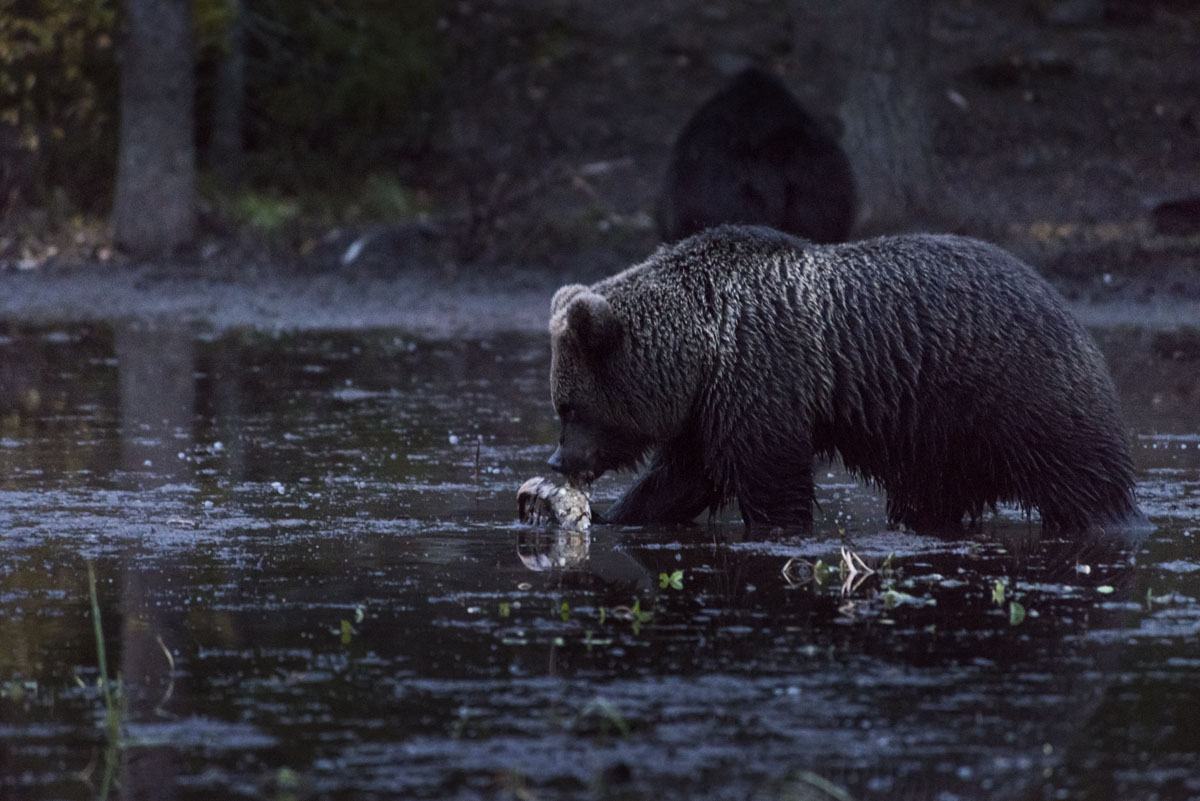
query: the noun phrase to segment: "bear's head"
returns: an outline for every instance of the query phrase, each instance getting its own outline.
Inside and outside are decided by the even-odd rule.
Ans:
[[[582,285],[568,285],[557,291],[552,301],[550,329],[552,339],[551,396],[561,424],[558,448],[547,462],[552,468],[574,480],[587,483],[609,470],[633,468],[655,442],[655,413],[647,405],[648,398],[644,372],[640,370],[630,328],[607,298]]]

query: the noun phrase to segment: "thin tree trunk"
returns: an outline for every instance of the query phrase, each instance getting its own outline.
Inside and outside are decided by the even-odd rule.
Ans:
[[[118,169],[112,221],[116,243],[138,254],[166,252],[190,240],[195,232],[195,149],[193,136],[194,66],[191,0],[124,0],[122,5],[124,26],[121,58],[120,119]]]
[[[801,37],[798,50],[802,63],[818,65],[813,71],[822,75],[820,93],[831,109],[836,108],[843,124],[842,144],[854,168],[860,206],[857,231],[862,234],[905,228],[929,228],[938,184],[933,156],[927,56],[929,44],[929,4],[921,0],[841,0],[835,4],[822,0],[794,0]]]
[[[235,183],[240,179],[243,153],[242,126],[245,89],[245,57],[243,45],[242,0],[226,0],[229,17],[224,51],[216,69],[212,129],[208,154],[208,163],[213,172],[227,183]]]

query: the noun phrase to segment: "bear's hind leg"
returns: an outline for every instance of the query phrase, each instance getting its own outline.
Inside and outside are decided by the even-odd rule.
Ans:
[[[743,519],[750,530],[756,533],[769,533],[779,529],[806,533],[812,531],[814,494],[811,451],[803,449],[791,454],[775,454],[769,460],[749,470],[743,465],[739,465],[737,477],[737,496]]]
[[[902,526],[912,531],[928,534],[957,534],[962,532],[964,516],[970,516],[973,522],[978,518],[982,510],[982,505],[965,500],[952,486],[939,489],[925,486],[916,491],[888,492],[888,524],[894,526]]]

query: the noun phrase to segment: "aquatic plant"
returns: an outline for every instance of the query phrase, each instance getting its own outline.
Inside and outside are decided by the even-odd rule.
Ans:
[[[612,616],[617,619],[630,622],[632,631],[635,635],[640,634],[641,625],[652,620],[654,615],[653,611],[644,611],[641,606],[640,599],[635,599],[632,606],[622,606],[614,607],[611,612]],[[601,623],[603,623],[605,616],[603,608],[601,614]]]
[[[124,707],[118,695],[113,693],[113,685],[109,678],[104,636],[93,565],[88,561],[87,568],[90,601],[100,686],[105,707],[105,721],[104,732],[106,744],[104,754],[104,773],[97,798],[103,801],[109,795],[119,762],[119,752],[125,746],[122,736]]]
[[[998,606],[1003,605],[1006,595],[1006,583],[1001,579],[997,579],[994,583],[991,591],[993,603]]]
[[[601,734],[609,734],[614,732],[623,738],[629,736],[631,732],[630,724],[615,705],[603,698],[597,697],[590,702],[580,711],[576,721],[577,727],[588,721],[595,721]]]

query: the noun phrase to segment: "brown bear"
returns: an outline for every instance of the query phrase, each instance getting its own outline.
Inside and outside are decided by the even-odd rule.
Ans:
[[[626,524],[684,522],[736,500],[746,524],[755,529],[811,527],[814,457],[839,458],[849,470],[886,491],[889,521],[919,530],[954,529],[1003,502],[1038,511],[1045,528],[1074,531],[1138,521],[1132,465],[1113,386],[1101,354],[1058,295],[1033,269],[994,245],[953,235],[908,235],[822,247],[766,228],[724,226],[659,249],[648,260],[591,286],[565,285],[552,298],[551,393],[562,431],[549,466],[584,483],[609,470],[633,468],[649,457],[646,469],[603,519]]]
[[[837,143],[802,107],[778,79],[760,69],[750,68],[737,75],[730,84],[705,102],[680,133],[674,145],[657,208],[657,220],[663,241],[673,242],[712,226],[727,223],[766,225],[819,242],[839,242],[847,239],[856,217],[856,196],[851,164]]]

